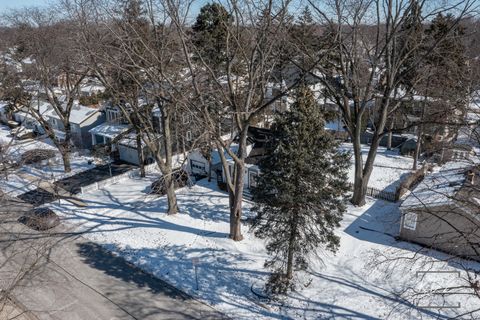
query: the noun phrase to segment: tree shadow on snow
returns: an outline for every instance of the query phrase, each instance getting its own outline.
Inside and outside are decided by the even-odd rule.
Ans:
[[[167,283],[136,267],[122,258],[106,250],[101,246],[92,242],[81,242],[77,244],[79,253],[85,263],[96,269],[125,282],[134,284],[139,290],[126,290],[121,285],[117,290],[115,287],[115,282],[113,282],[113,287],[103,288],[106,292],[107,296],[123,305],[125,309],[136,315],[140,315],[142,319],[156,319],[157,317],[173,319],[226,319],[226,316],[212,309],[205,307],[196,303],[191,296]],[[172,306],[169,298],[179,301]],[[145,293],[145,287],[151,295]]]
[[[213,307],[219,304],[226,304],[228,309],[232,308],[239,309],[241,314],[255,314],[265,316],[274,319],[284,319],[281,315],[268,310],[253,302],[255,297],[250,290],[252,279],[266,277],[267,273],[243,268],[236,268],[233,264],[240,263],[248,265],[249,261],[240,255],[228,251],[224,249],[204,248],[191,248],[181,245],[169,245],[159,249],[145,248],[121,248],[114,244],[103,244],[87,243],[79,246],[79,253],[85,257],[85,262],[109,275],[125,281],[132,282],[141,287],[147,286],[154,293],[164,294],[187,301],[193,296],[200,299],[209,301]],[[144,271],[125,272],[125,266],[131,263],[135,265]],[[197,257],[198,289],[195,275],[195,270],[191,258]],[[105,249],[114,253],[115,254],[105,253]],[[162,280],[168,281],[169,285],[165,284]],[[239,318],[248,318],[248,316],[239,316]],[[187,292],[179,291],[176,287]],[[128,262],[123,261],[124,257]]]
[[[85,212],[83,208],[78,208],[68,204],[61,204],[69,206],[68,210],[63,210],[66,214],[63,218],[64,221],[76,224],[85,224],[82,233],[106,232],[140,228],[154,228],[179,231],[215,238],[228,238],[228,233],[205,230],[174,223],[165,219],[166,215],[167,201],[166,197],[161,197],[147,201],[143,198],[126,202],[123,201],[107,190],[103,189],[98,191],[108,198],[108,201],[103,202],[95,200],[83,200],[88,206],[88,212]],[[222,195],[220,196],[212,190],[212,196],[201,192],[190,192],[190,190],[184,190],[190,194],[186,199],[180,199],[179,204],[182,212],[177,215],[182,215],[186,214],[195,219],[228,222],[228,214],[226,214],[225,205],[220,202]],[[129,212],[129,216],[111,214],[120,210]],[[102,227],[109,225],[108,230]],[[201,196],[203,201],[198,201]]]

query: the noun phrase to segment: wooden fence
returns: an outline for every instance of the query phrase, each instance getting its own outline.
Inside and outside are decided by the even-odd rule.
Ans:
[[[371,187],[367,187],[366,195],[371,197],[388,201],[393,202],[394,202],[398,201],[397,197],[396,192],[391,191],[381,190]],[[354,190],[353,189],[353,184],[349,182],[350,189]]]
[[[396,202],[397,201],[396,196],[396,192],[381,190],[371,187],[367,187],[367,190],[366,195],[369,196],[376,198],[381,199],[392,202]]]

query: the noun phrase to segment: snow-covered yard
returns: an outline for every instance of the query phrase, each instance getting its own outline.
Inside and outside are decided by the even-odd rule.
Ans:
[[[227,195],[216,188],[215,184],[203,180],[193,187],[179,190],[177,194],[181,213],[173,216],[166,215],[166,199],[147,195],[145,191],[155,177],[151,175],[144,179],[136,178],[81,196],[89,207],[78,208],[65,201],[48,204],[62,215],[65,223],[72,224],[76,230],[85,232],[84,236],[125,258],[146,271],[165,280],[236,319],[278,319],[282,318],[313,319],[333,318],[342,319],[446,319],[454,314],[460,313],[465,309],[440,309],[417,307],[416,302],[424,306],[428,303],[398,298],[398,294],[408,286],[428,288],[438,284],[438,277],[419,279],[415,273],[425,267],[420,260],[416,265],[402,260],[390,263],[376,264],[385,257],[411,256],[420,247],[397,241],[393,237],[398,231],[399,212],[397,204],[370,199],[363,208],[349,207],[338,233],[341,237],[341,247],[336,255],[319,252],[318,256],[312,258],[308,272],[300,274],[298,290],[280,301],[261,302],[250,289],[258,290],[268,277],[268,271],[262,267],[267,257],[263,241],[256,238],[243,226],[245,239],[240,242],[233,242],[227,238],[229,228],[228,223]],[[436,270],[458,270],[438,261],[435,265]],[[425,255],[419,255],[427,261],[439,256],[437,252],[430,251]],[[195,281],[194,262],[198,268],[198,289]],[[464,296],[461,301],[463,307],[471,303]],[[444,281],[459,281],[454,276]],[[453,299],[450,304],[456,304],[458,300]],[[250,205],[245,204],[246,214]]]
[[[374,162],[374,168],[369,181],[369,186],[377,189],[394,192],[404,177],[410,172],[413,165],[413,158],[400,155],[398,149],[388,150],[384,147],[379,147],[377,155]],[[349,180],[352,184],[354,181],[354,168],[353,147],[351,143],[343,143],[341,146],[341,150],[348,151],[352,154],[351,162],[352,164],[348,173]],[[370,147],[362,144],[362,153],[364,161],[367,159],[369,148]]]
[[[56,150],[49,139],[39,140],[40,139],[35,139],[17,140],[12,137],[10,128],[4,125],[0,125],[0,145],[3,145],[5,149],[3,151],[5,156],[15,159],[20,157],[25,151],[35,149],[47,149]]]
[[[58,151],[56,156],[45,163],[41,163],[28,165],[24,165],[13,173],[8,174],[8,178],[4,174],[0,174],[0,189],[14,196],[36,189],[41,181],[50,180],[58,180],[95,167],[95,164],[87,162],[94,160],[92,157],[80,155],[76,153],[72,154],[71,159],[71,172],[65,173],[61,156]],[[3,156],[16,161],[20,160],[22,154],[28,150],[39,149],[46,150],[44,149],[57,150],[48,139],[41,140],[37,139],[18,140],[14,139],[10,136],[10,130],[7,126],[0,125],[0,144],[6,146],[4,152]]]

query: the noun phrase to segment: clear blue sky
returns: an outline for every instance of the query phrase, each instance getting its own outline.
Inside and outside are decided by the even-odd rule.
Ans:
[[[19,8],[31,6],[37,6],[44,5],[48,3],[48,0],[0,0],[0,12],[2,12],[9,9]]]

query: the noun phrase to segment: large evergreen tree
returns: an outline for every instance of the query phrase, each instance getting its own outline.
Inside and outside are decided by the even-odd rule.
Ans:
[[[296,23],[292,25],[290,32],[292,46],[291,50],[290,59],[297,54],[298,58],[298,62],[303,69],[310,69],[315,62],[316,62],[318,53],[322,46],[321,37],[318,30],[318,25],[316,25],[312,17],[312,13],[307,5],[302,11],[298,17]]]
[[[447,99],[461,107],[465,105],[468,74],[463,38],[465,34],[464,28],[458,23],[457,18],[450,14],[444,15],[440,13],[435,18],[430,26],[426,31],[426,41],[433,49],[427,56],[426,64],[429,68],[429,73],[435,75],[429,80],[429,85],[432,89],[436,89],[435,95],[439,97]],[[453,98],[458,101],[452,101]]]
[[[423,35],[423,30],[421,12],[421,7],[416,0],[411,0],[403,18],[403,22],[397,47],[399,53],[398,58],[404,60],[401,66],[402,72],[399,73],[399,81],[405,86],[409,88],[413,87],[417,81],[421,73],[420,68],[421,55],[424,54]]]
[[[229,26],[231,25],[232,17],[222,5],[217,3],[209,3],[202,7],[194,25],[192,26],[194,41],[193,41],[197,48],[197,57],[202,59],[209,65],[217,68],[223,64],[226,60],[226,50],[228,30]]]
[[[297,99],[288,112],[278,117],[274,126],[273,151],[263,159],[259,165],[261,171],[257,186],[253,191],[256,203],[253,210],[257,215],[252,226],[256,236],[267,239],[267,251],[273,257],[264,264],[274,271],[267,285],[267,289],[274,293],[283,293],[294,288],[293,271],[307,268],[307,255],[320,246],[335,252],[339,245],[339,237],[334,234],[334,229],[339,226],[344,210],[344,195],[348,188],[346,171],[349,164],[348,155],[338,151],[338,144],[324,128],[324,118],[320,109],[315,103],[312,92],[305,86],[298,88]]]
[[[435,99],[435,103],[428,104],[425,111],[425,121],[431,123],[425,127],[427,133],[432,139],[433,143],[427,148],[430,153],[439,152],[445,148],[445,143],[452,140],[463,120],[466,111],[469,82],[468,66],[466,60],[466,51],[462,40],[465,35],[464,27],[458,23],[458,19],[450,14],[446,15],[439,13],[425,32],[427,45],[433,48],[428,54],[422,72],[428,75],[422,85],[424,95]],[[437,140],[437,136],[442,138]]]

